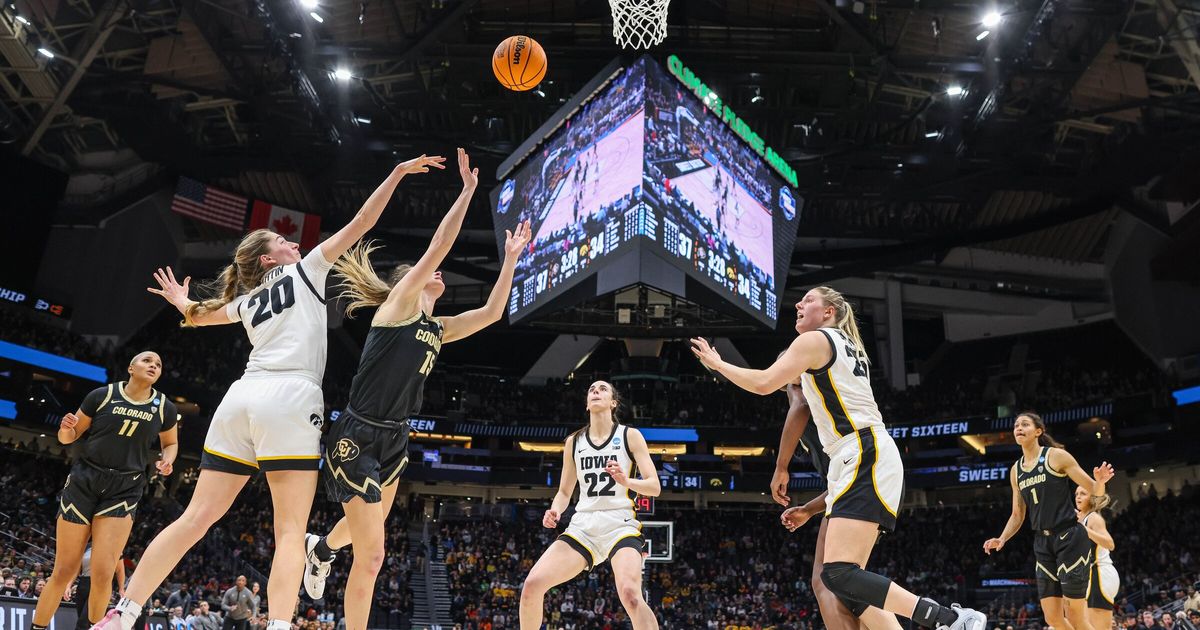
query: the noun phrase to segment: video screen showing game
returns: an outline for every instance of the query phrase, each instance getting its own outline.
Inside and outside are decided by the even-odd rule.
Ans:
[[[569,118],[525,162],[501,183],[494,214],[498,242],[502,245],[506,229],[513,229],[519,222],[530,219],[533,235],[529,253],[518,263],[508,307],[510,320],[515,322],[580,281],[638,236],[637,221],[626,221],[626,214],[638,206],[643,178],[644,101],[646,62],[645,58],[628,67]]]
[[[796,195],[765,161],[694,94],[655,63],[647,74],[644,201],[657,220],[646,235],[695,278],[772,326],[778,319],[778,302],[795,237]]]

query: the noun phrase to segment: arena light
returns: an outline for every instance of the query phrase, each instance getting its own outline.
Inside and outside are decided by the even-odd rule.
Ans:
[[[686,454],[686,445],[682,444],[648,444],[648,449],[650,453],[655,454],[676,456]]]
[[[953,85],[946,89],[946,94],[949,96],[960,96],[965,93],[965,89],[961,86],[957,85]]]
[[[998,11],[989,11],[983,18],[981,22],[984,27],[990,29],[996,27],[1001,23],[1003,17]]]
[[[343,81],[347,81],[351,79],[353,75],[351,73],[349,69],[345,68],[337,68],[334,72],[334,77],[339,80]]]
[[[309,12],[309,14],[312,19],[319,23],[323,23],[324,21],[323,17],[319,15],[316,11]]]
[[[38,54],[39,54],[49,59],[55,59],[55,54],[51,51],[43,47],[39,47],[37,50]]]
[[[30,21],[21,15],[18,15],[14,17],[17,21],[26,26],[30,26],[32,25]]]
[[[314,10],[318,8],[319,4],[317,0],[300,0],[300,3],[303,8],[307,10]]]
[[[981,41],[990,35],[991,31],[989,30],[984,30],[976,36],[976,41]]]
[[[939,131],[929,131],[924,134],[925,139],[926,138],[930,138],[930,139],[939,137],[939,136],[941,132]]]
[[[761,456],[765,451],[765,447],[761,446],[718,446],[713,449],[713,454],[724,457],[736,457]]]
[[[541,442],[533,442],[519,441],[517,444],[519,449],[523,451],[542,453],[561,453],[564,448],[564,443],[560,442],[547,443]]]
[[[980,436],[974,435],[962,435],[959,439],[966,445],[980,455],[986,454],[986,442]]]

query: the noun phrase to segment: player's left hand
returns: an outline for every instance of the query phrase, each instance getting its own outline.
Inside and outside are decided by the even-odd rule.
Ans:
[[[613,478],[615,482],[623,487],[627,487],[628,481],[628,476],[617,461],[613,460],[607,463],[604,470]]]
[[[802,506],[798,506],[787,509],[781,514],[781,521],[783,525],[789,532],[793,532],[798,528],[804,525],[813,516]]]
[[[790,497],[786,494],[790,480],[790,473],[785,469],[776,469],[772,477],[770,484],[772,498],[779,504],[784,507],[790,506]]]
[[[691,342],[693,354],[697,357],[704,366],[710,370],[715,370],[722,360],[718,352],[710,345],[708,341],[702,338],[692,338]]]
[[[506,258],[514,258],[520,256],[525,250],[532,237],[530,221],[526,220],[516,226],[515,231],[506,230],[506,235],[505,250]]]
[[[1093,469],[1093,477],[1097,482],[1106,483],[1115,476],[1115,472],[1112,466],[1107,462],[1102,462],[1101,464]]]
[[[155,464],[156,469],[161,476],[169,476],[173,471],[173,463],[162,460],[158,460]]]

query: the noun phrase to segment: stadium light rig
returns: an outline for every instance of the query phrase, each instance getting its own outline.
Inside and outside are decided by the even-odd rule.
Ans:
[[[991,31],[989,30],[984,30],[976,36],[976,41],[981,41],[990,35]]]
[[[38,54],[49,59],[53,59],[57,56],[53,52],[43,47],[39,47],[37,50]]]
[[[997,11],[991,11],[984,15],[981,23],[987,30],[995,27],[1001,23],[1003,16]]]
[[[964,94],[966,90],[961,86],[957,85],[953,85],[947,88],[946,93],[949,96],[960,96]]]
[[[319,4],[317,0],[300,0],[300,3],[303,8],[307,10],[312,11],[319,8]]]
[[[349,69],[339,67],[333,73],[335,78],[341,81],[347,81],[351,79],[352,75]]]
[[[315,11],[308,13],[312,19],[319,23],[323,23],[324,21],[323,17]]]

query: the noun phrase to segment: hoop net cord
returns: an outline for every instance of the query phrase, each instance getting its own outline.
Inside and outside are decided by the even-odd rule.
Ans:
[[[613,18],[613,37],[624,48],[647,49],[662,42],[667,33],[667,17],[669,0],[609,0]]]

